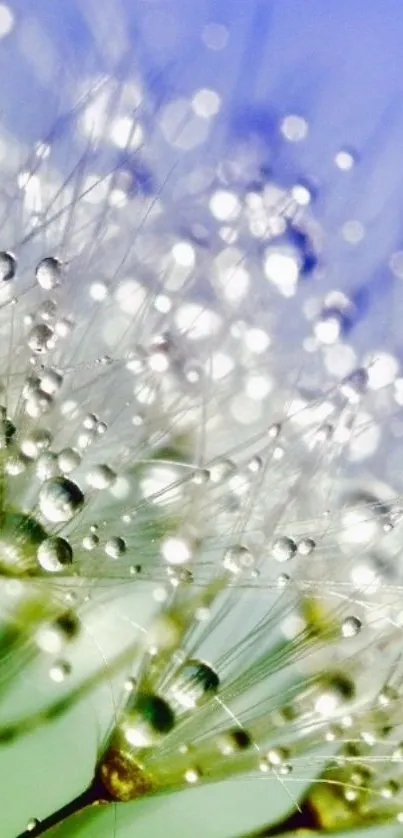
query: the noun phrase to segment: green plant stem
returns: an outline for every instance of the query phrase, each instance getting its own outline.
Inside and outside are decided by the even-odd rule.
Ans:
[[[73,800],[65,805],[55,812],[39,822],[32,829],[28,828],[17,836],[17,838],[36,838],[43,835],[52,828],[60,825],[71,816],[78,814],[87,809],[93,807],[106,805],[112,802],[112,799],[98,778],[96,777],[87,789]]]
[[[302,835],[312,835],[321,831],[322,827],[316,811],[308,801],[304,801],[301,806],[300,810],[294,811],[283,820],[273,825],[267,826],[246,835],[241,836],[241,838],[276,838],[282,836],[286,836],[291,833],[299,833]]]

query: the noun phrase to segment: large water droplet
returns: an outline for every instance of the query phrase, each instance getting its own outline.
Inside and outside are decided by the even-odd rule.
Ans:
[[[38,549],[37,554],[38,561],[43,570],[50,572],[59,572],[65,567],[71,564],[73,559],[73,551],[68,541],[61,537],[56,536],[47,539],[42,542]]]
[[[173,711],[165,700],[153,694],[141,693],[133,696],[129,704],[122,726],[122,731],[128,743],[136,748],[149,747],[156,744],[174,728],[175,718]]]
[[[39,494],[39,504],[40,510],[44,517],[53,523],[64,523],[70,521],[76,513],[80,511],[84,502],[84,495],[77,484],[63,477],[54,477],[47,481],[42,487]]]
[[[38,265],[35,273],[38,284],[45,290],[50,290],[56,287],[60,281],[62,266],[59,260],[53,257],[45,257]]]
[[[191,710],[199,706],[207,699],[215,695],[219,686],[219,677],[212,667],[202,661],[192,659],[183,664],[175,676],[174,680],[170,687],[169,695],[172,702],[180,711]]]

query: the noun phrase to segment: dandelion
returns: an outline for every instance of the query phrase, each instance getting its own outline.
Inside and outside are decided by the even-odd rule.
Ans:
[[[170,50],[175,50],[177,13],[136,9],[142,29],[140,41],[159,53],[149,63],[128,44],[125,14],[88,3],[87,22],[104,57],[63,88],[57,107],[52,101],[49,125],[25,146],[14,115],[5,116],[0,238],[0,758],[10,767],[15,753],[25,764],[30,738],[55,733],[57,753],[63,756],[61,725],[90,704],[99,728],[87,778],[81,770],[77,729],[69,752],[81,777],[77,797],[62,789],[54,808],[43,803],[5,828],[10,836],[39,836],[61,823],[69,835],[80,829],[80,813],[135,812],[191,789],[245,779],[278,789],[286,816],[265,810],[259,822],[272,821],[263,834],[280,835],[299,828],[327,831],[403,821],[402,736],[401,478],[397,462],[401,399],[400,356],[384,332],[378,279],[365,276],[367,258],[356,256],[356,280],[336,248],[360,248],[370,219],[351,216],[349,204],[368,176],[349,135],[329,149],[324,190],[304,152],[317,137],[314,119],[300,106],[247,108],[238,89],[239,107],[230,108],[226,85],[207,68],[197,88],[179,78],[177,56],[170,76]],[[39,81],[54,87],[58,25],[14,19],[12,7],[3,13],[5,45],[15,42]],[[219,57],[231,43],[231,28],[194,13],[199,47]],[[400,252],[387,241],[385,263],[395,311],[399,311]],[[266,26],[267,10],[257,2],[256,19]],[[365,318],[372,305],[376,310],[376,329]],[[61,15],[67,25],[71,12],[63,6]],[[323,211],[323,193],[333,209]]]

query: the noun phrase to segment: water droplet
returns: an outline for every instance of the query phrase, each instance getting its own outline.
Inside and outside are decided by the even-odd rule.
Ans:
[[[86,478],[88,484],[93,488],[100,490],[112,487],[116,479],[116,474],[107,464],[101,464],[93,467],[88,474]]]
[[[200,779],[202,775],[200,769],[193,767],[186,770],[184,777],[187,783],[192,784],[196,784]]]
[[[35,275],[38,283],[44,290],[50,290],[56,287],[59,283],[61,277],[62,267],[60,261],[54,257],[47,257],[40,261],[36,269]]]
[[[82,543],[83,548],[89,551],[91,551],[95,549],[99,544],[99,537],[94,533],[84,537]]]
[[[63,474],[69,474],[79,466],[81,462],[81,456],[78,451],[72,448],[66,448],[59,452],[58,457],[58,463],[60,470]]]
[[[37,645],[43,652],[50,654],[59,654],[67,644],[76,638],[79,632],[80,624],[74,612],[70,611],[66,611],[51,622],[44,622],[38,629],[35,637]]]
[[[161,552],[163,557],[168,564],[178,565],[185,564],[191,560],[192,556],[192,551],[190,545],[185,539],[171,536],[164,539],[161,545]]]
[[[45,393],[51,395],[55,395],[59,390],[63,383],[63,378],[62,374],[58,372],[55,369],[52,368],[42,371],[40,378],[40,389]]]
[[[341,710],[354,698],[355,692],[355,687],[353,681],[343,674],[335,673],[337,674],[330,674],[325,676],[319,688],[318,692],[315,698],[314,707],[315,711],[324,718],[329,718]]]
[[[364,369],[360,368],[353,371],[349,376],[345,378],[341,385],[340,390],[342,394],[346,399],[346,400],[352,404],[357,404],[366,393],[368,386],[368,372]]]
[[[24,456],[31,460],[36,460],[41,452],[50,446],[52,439],[52,435],[48,430],[39,428],[34,430],[27,436],[21,440],[20,449]]]
[[[218,743],[219,751],[225,756],[231,756],[247,749],[253,744],[248,732],[241,728],[235,728],[235,729],[228,731],[220,736]]]
[[[93,413],[88,413],[83,420],[83,427],[87,430],[95,430],[97,426],[98,421],[98,417]]]
[[[297,549],[299,554],[305,556],[309,555],[315,550],[316,545],[315,541],[311,538],[307,537],[302,539],[298,542]]]
[[[71,520],[77,512],[81,510],[85,499],[81,490],[78,485],[64,477],[54,477],[47,481],[42,487],[39,494],[39,504],[40,510],[44,517],[53,523],[64,523]]]
[[[10,252],[6,251],[2,251],[0,254],[0,281],[9,281],[13,279],[15,275],[17,265],[15,256]]]
[[[105,553],[111,558],[115,560],[120,558],[126,551],[126,544],[123,538],[119,537],[112,537],[106,542],[105,547]]]
[[[64,661],[56,661],[51,667],[49,671],[50,678],[56,683],[60,683],[64,682],[67,677],[71,674],[72,668],[70,662]]]
[[[210,479],[212,483],[220,483],[226,480],[235,473],[236,469],[235,464],[231,460],[223,458],[217,458],[209,465]]]
[[[46,532],[34,517],[26,515],[17,511],[6,510],[3,514],[2,523],[0,531],[0,567],[14,574],[28,570],[35,570],[36,551],[41,543],[46,537]]]
[[[39,389],[26,400],[24,408],[26,414],[30,417],[35,419],[39,418],[51,408],[53,404],[53,400],[51,396]]]
[[[36,474],[40,480],[47,480],[58,475],[59,471],[57,456],[53,452],[45,451],[38,457],[36,465]]]
[[[224,557],[223,564],[225,569],[234,574],[240,573],[244,570],[249,570],[253,568],[254,564],[254,559],[253,555],[249,549],[242,545],[236,545],[226,550]]]
[[[360,620],[355,616],[347,616],[342,622],[341,629],[342,637],[349,638],[357,636],[361,630],[362,624]]]
[[[177,672],[169,689],[169,698],[174,707],[179,710],[184,711],[193,709],[199,706],[206,700],[214,696],[218,690],[219,686],[219,678],[217,674],[210,665],[195,659],[186,662]]]
[[[39,819],[35,818],[31,818],[28,822],[26,827],[26,831],[29,832],[33,832],[40,824],[40,823]]]
[[[44,300],[37,308],[36,313],[38,319],[41,319],[46,322],[50,321],[56,316],[57,310],[57,305],[55,301],[51,299]]]
[[[279,562],[284,562],[288,561],[293,557],[297,550],[297,546],[294,540],[288,537],[284,536],[279,538],[274,541],[271,552],[274,559]]]
[[[155,745],[167,734],[173,729],[175,722],[175,716],[169,705],[164,699],[152,694],[138,693],[129,702],[121,727],[123,733],[128,743],[134,747],[142,748]]]
[[[32,328],[28,336],[27,343],[30,350],[36,354],[43,354],[49,349],[54,335],[53,329],[45,323],[38,324]]]
[[[65,567],[72,564],[73,558],[73,551],[68,541],[61,537],[55,536],[47,539],[42,542],[38,549],[37,554],[38,561],[43,570],[50,572],[59,572]]]
[[[290,754],[287,748],[281,747],[272,747],[267,753],[266,758],[269,766],[273,768],[279,768],[286,763],[289,758]]]

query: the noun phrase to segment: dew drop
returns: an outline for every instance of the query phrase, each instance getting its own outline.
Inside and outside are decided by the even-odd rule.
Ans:
[[[40,480],[48,480],[58,475],[59,471],[57,456],[52,452],[46,451],[41,453],[36,462],[36,474]]]
[[[231,460],[223,458],[218,458],[209,465],[210,479],[212,483],[220,483],[226,480],[234,474],[236,470],[236,468],[234,464]]]
[[[251,746],[252,742],[251,738],[247,732],[241,728],[236,728],[226,732],[219,738],[218,745],[219,751],[225,756],[231,756],[248,749]]]
[[[99,537],[94,533],[84,537],[82,541],[82,545],[85,550],[90,551],[94,550],[99,544]]]
[[[27,343],[30,350],[36,354],[43,354],[49,349],[54,333],[52,328],[45,323],[38,324],[32,328],[28,336]]]
[[[58,463],[60,470],[63,474],[69,474],[79,466],[81,462],[81,456],[78,451],[72,448],[66,448],[59,452],[58,457]]]
[[[93,467],[88,474],[86,478],[88,484],[95,489],[101,490],[112,487],[116,479],[116,474],[107,464],[102,464]]]
[[[175,708],[181,711],[192,710],[199,706],[206,700],[212,697],[217,693],[219,686],[219,678],[217,674],[211,666],[199,660],[194,659],[186,662],[179,670],[175,676],[169,691],[169,698]]]
[[[45,622],[39,626],[35,637],[38,648],[42,651],[49,654],[59,654],[67,644],[76,638],[79,632],[79,622],[74,613],[75,612],[67,611],[60,615],[52,622]]]
[[[119,537],[112,537],[106,542],[105,547],[105,553],[111,558],[115,560],[119,559],[126,551],[126,544],[123,538]]]
[[[36,279],[39,285],[45,290],[51,290],[59,284],[62,268],[60,261],[54,257],[46,257],[38,263],[35,273]]]
[[[173,565],[178,565],[185,564],[191,560],[192,556],[192,551],[188,542],[183,538],[171,536],[164,539],[161,545],[161,550],[162,556],[167,563]]]
[[[194,785],[195,784],[201,779],[201,771],[197,768],[194,767],[187,769],[185,773],[184,778],[188,784]]]
[[[46,322],[50,321],[56,316],[57,310],[57,305],[55,301],[51,299],[47,299],[40,304],[36,310],[37,319],[38,318]]]
[[[43,392],[48,394],[52,396],[56,394],[59,390],[63,383],[63,376],[58,372],[54,369],[50,368],[51,369],[44,370],[40,377],[40,388]]]
[[[73,558],[73,551],[68,541],[61,537],[55,536],[44,540],[39,547],[37,553],[37,557],[39,564],[43,570],[53,573],[61,571],[65,567],[71,565]]]
[[[285,562],[290,560],[294,555],[297,550],[297,546],[293,539],[285,536],[279,538],[274,541],[272,548],[272,555],[275,560],[279,562]]]
[[[223,562],[224,568],[235,575],[240,573],[243,571],[252,569],[254,565],[254,558],[249,549],[242,545],[236,545],[226,550]]]
[[[122,731],[128,743],[134,747],[149,747],[155,745],[167,734],[173,729],[175,722],[175,716],[168,703],[157,695],[140,693],[134,695],[130,701],[122,725]]]
[[[357,636],[361,630],[362,624],[360,620],[355,616],[347,616],[343,621],[341,627],[341,632],[343,637],[347,638],[351,638]]]
[[[63,477],[54,477],[47,481],[42,487],[39,494],[39,504],[40,510],[44,517],[53,523],[64,523],[70,521],[81,509],[85,499],[81,490],[77,484]]]
[[[31,818],[28,822],[26,826],[26,831],[28,832],[32,832],[36,829],[37,829],[40,824],[40,821],[36,818]]]
[[[11,252],[7,251],[2,251],[0,254],[0,281],[9,281],[13,279],[15,275],[17,265],[15,256]]]
[[[279,768],[286,763],[289,758],[290,754],[287,748],[281,747],[271,747],[266,756],[267,761],[269,766],[273,768]]]
[[[62,661],[56,661],[51,667],[49,671],[50,678],[56,683],[61,683],[65,681],[67,677],[71,674],[72,668],[70,663],[66,661],[60,660]]]
[[[333,714],[338,712],[344,708],[346,704],[354,698],[355,690],[354,683],[345,675],[336,673],[326,676],[320,686],[315,699],[314,710],[321,716],[325,718],[330,718]]]
[[[297,549],[299,554],[305,556],[309,555],[315,550],[316,544],[313,539],[308,537],[302,539],[298,542]]]

